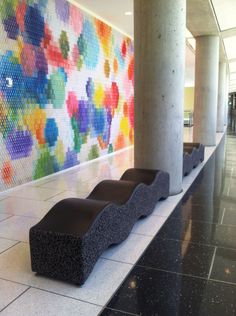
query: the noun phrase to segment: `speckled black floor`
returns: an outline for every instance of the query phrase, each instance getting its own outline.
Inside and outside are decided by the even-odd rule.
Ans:
[[[221,143],[217,150],[161,230],[153,240],[128,276],[108,304],[106,309],[100,314],[103,316],[115,316],[134,315],[157,316],[232,316],[236,315],[236,135],[231,131]]]

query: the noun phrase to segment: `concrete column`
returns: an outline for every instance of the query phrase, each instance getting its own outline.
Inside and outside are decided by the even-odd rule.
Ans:
[[[196,54],[195,77],[195,90],[194,113],[194,121],[193,138],[194,142],[199,142],[208,146],[212,146],[216,144],[216,129],[217,107],[218,84],[219,44],[219,36],[200,36],[196,38]]]
[[[228,124],[228,119],[229,103],[229,80],[230,78],[228,70],[226,73],[226,82],[225,97],[225,106],[224,121],[224,125],[227,126]]]
[[[134,149],[135,167],[164,170],[170,174],[170,192],[172,195],[180,193],[182,189],[183,138],[183,114],[184,92],[185,56],[185,36],[186,14],[186,0],[134,0],[134,33],[135,55],[135,142]]]
[[[217,132],[222,132],[224,131],[225,115],[225,104],[226,84],[226,63],[224,62],[220,62],[219,64],[218,91],[218,97],[217,116]]]

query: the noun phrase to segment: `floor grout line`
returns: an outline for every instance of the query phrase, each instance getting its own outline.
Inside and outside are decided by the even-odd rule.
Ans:
[[[32,288],[43,291],[49,293],[53,294],[67,298],[72,299],[76,301],[77,301],[89,304],[94,306],[103,307],[103,305],[101,305],[88,301],[81,299],[80,299],[73,297],[63,294],[59,293],[49,290],[44,289],[39,287],[33,286],[30,287]]]
[[[0,219],[0,223],[3,222],[8,219],[14,216],[15,215],[3,213],[0,213],[0,214],[4,214],[9,215],[9,216],[1,220]]]
[[[174,271],[167,270],[158,268],[150,267],[151,266],[136,265],[137,267],[151,270],[164,272],[167,273],[174,274],[180,276],[188,277],[191,278],[195,278],[200,279],[206,281],[208,280],[207,277],[198,276],[190,274],[182,273]]]
[[[136,314],[125,311],[118,309],[111,308],[107,307],[104,307],[102,311],[98,314],[98,316],[102,315],[102,314],[106,309],[112,311],[116,312],[121,313],[128,316],[130,315],[131,316],[138,316],[140,315]]]
[[[31,288],[30,286],[26,289],[19,295],[14,299],[7,305],[2,309],[1,308],[0,313],[4,311],[6,309],[14,302],[17,300]]]
[[[211,278],[207,281],[213,281],[214,282],[221,283],[234,286],[236,287],[236,283],[227,281],[220,280],[212,278]]]
[[[0,280],[2,280],[10,282],[21,285],[29,287],[28,288],[27,290],[31,289],[30,288],[42,291],[44,292],[53,294],[67,298],[72,299],[76,301],[77,301],[89,304],[95,306],[102,307],[102,308],[106,305],[101,305],[97,304],[84,300],[73,297],[63,294],[59,293],[49,290],[39,287],[20,282],[14,281],[13,280],[0,277]],[[17,298],[13,300],[15,301],[18,297]],[[10,302],[9,306],[11,304]],[[19,296],[21,296],[20,294]]]
[[[195,241],[183,239],[179,239],[163,237],[160,236],[159,238],[158,236],[156,237],[164,240],[171,240],[181,242],[186,242],[197,245],[211,247],[217,247],[223,249],[236,251],[236,248],[225,247],[214,244],[211,244],[203,243]]]
[[[9,240],[9,241],[22,242],[22,241],[9,238],[2,236],[0,236],[0,239]]]
[[[223,222],[226,210],[226,207],[225,209],[224,207],[223,212],[220,224],[223,225],[224,225]]]
[[[42,218],[40,215],[40,217],[29,215],[14,214],[11,214],[11,216],[3,220],[1,221],[3,221],[12,217],[21,217],[28,218],[32,218],[40,220],[45,216],[43,214]],[[6,213],[1,213],[0,211],[0,214],[4,214]],[[48,209],[47,212],[49,211]],[[45,214],[46,216],[46,213]]]
[[[47,202],[48,200],[49,199],[53,197],[51,197],[45,200],[43,199],[35,199],[26,197],[22,197],[15,195],[11,195],[7,197],[10,198],[19,198],[23,200],[35,201],[40,202]],[[64,192],[61,192],[57,194],[61,194]]]
[[[20,243],[22,242],[19,242],[21,241],[17,242],[13,245],[9,247],[1,252],[0,251],[0,255],[1,255],[10,249],[14,247]]]
[[[51,199],[58,196],[59,195],[63,194],[68,190],[63,190],[63,191],[54,195],[49,198],[45,199],[44,202],[50,202],[50,198]],[[54,203],[53,201],[52,203]]]
[[[214,263],[216,255],[217,247],[217,245],[214,250],[214,251],[211,264],[208,275],[208,280],[209,280],[211,275]]]

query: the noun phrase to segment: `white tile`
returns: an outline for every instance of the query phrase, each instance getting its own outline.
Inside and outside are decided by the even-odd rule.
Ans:
[[[0,299],[0,313],[3,308],[4,308],[9,304],[21,294],[28,288],[27,286],[0,279],[0,294],[1,292]],[[2,312],[1,315],[3,315]]]
[[[8,196],[7,192],[6,194],[7,191],[3,191],[5,192],[0,192],[0,201],[6,199]]]
[[[71,189],[71,191],[79,192],[79,193],[83,192],[86,193],[90,193],[94,188],[100,181],[104,180],[104,178],[97,178],[96,176],[96,178],[83,183],[80,188],[81,189],[77,190],[74,188]]]
[[[43,178],[39,180],[37,180],[31,183],[31,186],[36,187],[40,187],[44,185],[49,182],[54,181],[52,180],[58,179],[56,178],[60,176],[56,175],[54,176],[53,176],[49,178]]]
[[[37,200],[43,201],[48,199],[63,191],[59,189],[45,189],[47,188],[25,186],[20,189],[13,191],[8,195],[10,196],[23,198]]]
[[[1,213],[0,214],[0,222],[6,219],[11,217],[13,215],[9,214],[3,213],[5,214]],[[1,203],[1,202],[0,201],[0,203]]]
[[[148,236],[144,236],[135,234],[130,234],[128,238],[120,244],[109,248],[102,254],[102,258],[133,264],[135,264],[145,249],[151,241],[152,237]]]
[[[10,280],[53,292],[59,294],[64,295],[99,305],[104,306],[131,269],[132,265],[104,259],[99,259],[92,272],[86,282],[82,287],[67,283],[58,281],[44,277],[36,275],[31,270],[29,249],[29,245],[25,243],[20,243],[7,251],[0,255],[0,277]]]
[[[95,165],[92,165],[84,167],[84,168],[69,175],[66,175],[66,178],[71,180],[72,181],[78,181],[85,182],[93,179],[101,174],[101,172],[99,169],[99,164]]]
[[[8,239],[0,238],[0,254],[4,251],[13,246],[18,243],[17,242],[17,241],[10,240]]]
[[[112,179],[116,179],[119,180],[121,176],[122,176],[124,172],[127,168],[115,168],[111,171],[111,175]]]
[[[0,237],[6,238],[14,240],[28,242],[29,236],[29,229],[38,222],[40,222],[38,218],[25,217],[17,216],[13,216],[8,219],[2,222],[0,222]]]
[[[182,192],[178,194],[173,196],[169,196],[166,200],[167,202],[173,204],[177,205],[183,197],[185,193],[183,190]]]
[[[96,316],[103,308],[98,306],[93,305],[73,299],[50,293],[36,289],[32,288],[28,290],[15,301],[6,308],[1,314],[3,316],[23,316],[21,315],[28,316],[36,315],[39,316],[64,316],[75,315],[92,316]]]
[[[148,236],[155,236],[157,232],[158,232],[165,222],[167,218],[166,217],[156,216],[152,216],[152,215],[148,217],[143,219],[139,219],[134,226],[132,230],[132,233],[145,235]]]
[[[64,177],[60,177],[59,179],[53,180],[44,184],[45,185],[39,186],[42,188],[57,189],[62,191],[71,190],[75,191],[80,190],[81,190],[82,184],[82,182],[78,181],[72,181],[71,179]]]
[[[152,214],[152,215],[164,217],[169,217],[169,216],[173,211],[176,206],[176,202],[174,202],[172,203],[167,200],[163,201],[158,202]]]
[[[64,192],[57,195],[52,198],[46,201],[54,204],[64,199],[71,198],[86,198],[89,194],[89,192],[82,192],[68,191],[64,191]]]
[[[53,205],[53,203],[43,201],[31,200],[15,197],[9,197],[2,201],[0,201],[0,212],[12,214],[13,215],[17,215],[34,217],[41,218],[46,214]]]
[[[109,179],[107,178],[102,178],[104,177],[97,178],[96,176],[96,178],[86,182],[87,187],[87,191],[90,192],[94,189],[97,184],[106,179]],[[111,179],[111,177],[108,178]]]

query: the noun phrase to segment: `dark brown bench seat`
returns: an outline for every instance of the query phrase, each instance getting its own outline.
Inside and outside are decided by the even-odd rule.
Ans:
[[[84,283],[91,272],[100,255],[111,245],[120,243],[128,236],[133,226],[140,217],[147,216],[152,212],[158,200],[169,197],[169,177],[168,173],[156,170],[132,169],[128,169],[123,175],[120,180],[106,180],[99,183],[86,199],[69,198],[61,201],[54,206],[45,216],[41,221],[30,229],[30,246],[32,270],[38,273],[46,276],[71,282],[80,285]]]

